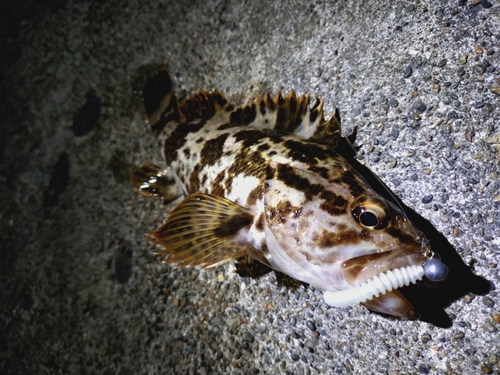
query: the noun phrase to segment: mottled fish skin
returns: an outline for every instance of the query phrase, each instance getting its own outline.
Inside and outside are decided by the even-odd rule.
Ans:
[[[165,248],[166,262],[184,266],[194,265],[213,266],[246,254],[277,270],[333,293],[361,285],[386,272],[391,280],[401,276],[394,276],[389,271],[420,266],[433,254],[422,233],[411,224],[397,207],[377,194],[355,170],[335,150],[340,142],[340,125],[336,115],[326,121],[323,117],[323,103],[319,100],[311,109],[309,96],[296,97],[292,91],[285,99],[279,94],[272,99],[268,94],[244,107],[233,107],[219,92],[195,94],[178,106],[168,73],[162,70],[145,85],[144,96],[149,120],[163,150],[164,157],[172,176],[186,198],[171,213],[163,225],[150,235]],[[412,306],[397,290],[396,281],[381,281],[393,284],[364,303],[371,309],[410,319],[419,318]],[[138,187],[147,179],[139,173],[133,183]],[[148,164],[141,174],[149,174],[158,185],[157,180]]]

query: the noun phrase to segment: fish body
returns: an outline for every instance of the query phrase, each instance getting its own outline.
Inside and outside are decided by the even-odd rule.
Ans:
[[[272,98],[267,94],[243,107],[233,107],[219,92],[195,94],[178,106],[168,72],[162,71],[147,82],[144,92],[146,109],[152,128],[159,140],[168,169],[149,165],[141,168],[133,174],[134,185],[144,194],[171,199],[180,194],[185,198],[172,210],[163,224],[151,234],[157,244],[164,246],[165,261],[180,266],[214,266],[247,254],[274,269],[322,289],[327,303],[336,307],[361,303],[373,310],[410,319],[418,318],[418,314],[397,289],[425,277],[438,282],[446,277],[446,266],[435,258],[423,234],[409,221],[398,207],[375,192],[367,183],[336,150],[343,144],[338,116],[324,120],[321,100],[310,108],[310,96],[295,97],[293,93],[284,98],[279,94]]]

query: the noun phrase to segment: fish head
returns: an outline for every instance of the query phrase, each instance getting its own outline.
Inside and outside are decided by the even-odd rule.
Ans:
[[[382,273],[399,268],[423,264],[432,253],[429,242],[420,230],[392,203],[376,195],[363,195],[351,201],[350,208],[351,216],[349,222],[351,229],[359,233],[359,238],[344,246],[338,247],[338,258],[346,281],[351,285],[359,285]]]
[[[364,288],[371,289],[370,294],[374,293],[373,297],[360,302],[366,307],[375,311],[412,320],[419,318],[419,314],[412,305],[401,293],[398,288],[413,283],[422,277],[425,272],[424,264],[434,255],[425,236],[404,214],[400,209],[391,202],[374,195],[363,195],[352,201],[350,209],[354,220],[363,234],[364,240],[342,252],[340,266],[345,279],[351,286],[342,292],[351,294],[356,298],[354,291]],[[342,293],[337,298],[331,298],[336,295],[325,291],[325,299],[334,302]]]
[[[425,276],[432,281],[440,281],[446,277],[447,267],[437,259],[425,237],[396,205],[375,193],[368,187],[355,197],[349,193],[342,194],[343,186],[327,186],[331,194],[319,193],[316,199],[297,200],[299,204],[295,208],[291,203],[288,210],[280,209],[280,220],[267,220],[266,239],[269,252],[268,261],[273,267],[301,280],[322,288],[326,303],[335,306],[345,306],[362,303],[372,310],[409,319],[415,319],[419,316],[411,304],[397,289],[415,282]],[[336,201],[337,207],[328,206],[328,201],[333,196]],[[273,191],[281,193],[286,189],[277,187]],[[274,207],[286,207],[281,202]],[[282,216],[287,212],[292,212],[288,217]],[[268,214],[268,218],[274,217]]]

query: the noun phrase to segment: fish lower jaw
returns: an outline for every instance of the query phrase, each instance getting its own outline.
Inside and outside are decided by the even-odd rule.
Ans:
[[[413,265],[392,270],[382,273],[359,285],[350,288],[335,292],[327,291],[324,292],[324,300],[328,305],[338,307],[344,307],[364,302],[387,292],[410,284],[422,279],[424,275],[424,267],[421,265]]]

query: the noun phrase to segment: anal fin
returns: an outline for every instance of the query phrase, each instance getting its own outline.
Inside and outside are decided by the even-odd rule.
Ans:
[[[173,209],[161,227],[150,234],[155,243],[162,245],[166,248],[156,254],[167,255],[164,263],[177,263],[177,267],[190,266],[196,266],[209,267],[218,265],[243,256],[250,245],[245,241],[244,229],[249,228],[253,221],[254,217],[246,208],[242,207],[227,199],[218,196],[200,193],[196,193],[184,199],[178,206]]]
[[[134,187],[144,196],[161,198],[166,202],[171,201],[182,195],[182,193],[172,174],[170,169],[166,169],[152,164],[146,164],[136,169],[132,174],[132,179]]]

